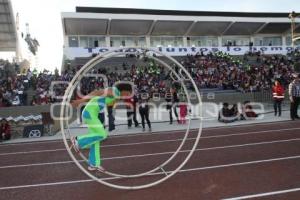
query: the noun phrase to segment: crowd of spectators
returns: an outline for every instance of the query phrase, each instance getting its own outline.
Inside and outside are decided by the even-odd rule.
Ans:
[[[251,55],[246,55],[243,57],[234,57],[221,52],[205,54],[199,53],[195,55],[188,55],[181,60],[181,62],[191,75],[199,88],[210,88],[222,90],[234,90],[244,92],[260,91],[266,89],[271,89],[273,82],[279,79],[285,88],[290,83],[292,74],[294,73],[294,63],[291,56],[273,55],[268,56],[259,54]],[[57,69],[54,73],[44,71],[39,73],[28,70],[26,74],[21,75],[17,74],[17,66],[7,61],[0,60],[0,107],[8,106],[29,105],[37,105],[46,104],[59,101],[58,97],[63,95],[67,84],[56,84],[54,89],[50,91],[52,81],[59,81],[66,82],[70,81],[81,66],[75,68],[67,68],[60,76]],[[123,70],[116,70],[112,67],[108,69],[102,68],[97,71],[98,74],[105,74],[107,77],[109,87],[116,81],[129,81],[138,86],[137,89],[149,92],[151,94],[156,93],[165,94],[168,80],[170,80],[170,74],[164,67],[157,65],[153,60],[149,59],[144,61],[144,66],[129,66],[123,65]],[[95,77],[96,78],[86,77],[81,80],[81,93],[85,95],[95,88],[101,88],[105,87],[105,82],[103,78]],[[35,94],[30,102],[27,102],[27,88],[31,88]],[[180,71],[177,67],[176,72]],[[11,69],[15,69],[12,73]]]
[[[150,61],[148,66],[138,66],[132,65],[127,68],[129,69],[116,71],[118,70],[107,72],[109,71],[105,69],[101,71],[98,71],[98,74],[105,74],[108,82],[108,86],[112,86],[115,82],[122,81],[126,81],[134,83],[137,87],[137,92],[142,91],[147,91],[151,95],[154,93],[165,94],[166,90],[166,83],[168,74],[164,67],[155,64],[154,62]],[[81,91],[84,96],[89,93],[95,88],[103,88],[105,83],[104,78],[83,78],[81,82]]]
[[[211,54],[206,55],[201,54],[193,55],[188,55],[182,62],[194,79],[199,88],[214,88],[222,90],[230,89],[245,92],[259,91],[271,88],[273,82],[277,79],[281,79],[283,84],[287,86],[291,79],[292,74],[294,73],[293,62],[289,57],[280,55],[265,56],[258,54],[256,55],[255,62],[251,62],[246,54],[241,60],[227,54],[219,53]]]
[[[5,60],[0,60],[0,107],[15,106],[22,105],[26,105],[26,99],[27,101],[26,93],[27,92],[25,92],[28,87],[28,81],[26,77],[26,76],[16,74],[15,71],[18,70],[18,65],[9,62]]]

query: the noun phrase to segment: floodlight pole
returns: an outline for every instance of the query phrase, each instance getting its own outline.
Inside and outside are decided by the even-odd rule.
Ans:
[[[296,25],[296,18],[300,16],[300,14],[298,14],[294,11],[293,11],[289,14],[288,18],[289,17],[290,20],[291,18],[291,35],[292,42],[291,44],[293,48],[294,46],[295,33]]]

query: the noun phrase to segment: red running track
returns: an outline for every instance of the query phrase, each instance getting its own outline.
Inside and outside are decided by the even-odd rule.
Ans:
[[[162,184],[149,189],[134,191],[124,191],[109,188],[93,181],[83,174],[71,160],[64,147],[62,141],[53,141],[0,145],[0,199],[11,200],[75,200],[79,199],[90,200],[100,199],[117,200],[160,200],[219,199],[283,199],[287,200],[300,199],[300,122],[288,122],[261,124],[242,126],[205,129],[203,133],[198,147],[191,159],[179,173]],[[125,136],[112,136],[102,144],[103,166],[113,172],[128,174],[144,172],[155,167],[167,159],[178,146],[183,136],[183,131],[148,134],[141,134]],[[164,173],[133,179],[107,179],[112,183],[130,185],[147,183],[164,177]],[[191,132],[187,143],[178,157],[164,169],[171,172],[184,158],[191,147],[196,136],[196,132]],[[106,178],[105,174],[99,176]]]

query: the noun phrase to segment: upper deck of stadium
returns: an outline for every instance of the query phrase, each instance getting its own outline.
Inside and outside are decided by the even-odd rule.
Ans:
[[[230,44],[232,46],[249,46],[250,41],[255,46],[291,46],[291,22],[288,17],[289,13],[266,13],[222,12],[192,11],[162,10],[138,9],[112,8],[76,7],[76,12],[62,12],[62,18],[64,37],[64,48],[77,48],[80,55],[79,50],[84,48],[111,47],[118,47],[122,46],[139,47],[145,46],[150,47],[221,47]],[[300,31],[299,24],[296,31]],[[300,22],[298,18],[296,22]]]
[[[13,12],[11,2],[10,0],[0,0],[0,52],[3,51],[16,51],[16,45],[17,42],[15,21]]]

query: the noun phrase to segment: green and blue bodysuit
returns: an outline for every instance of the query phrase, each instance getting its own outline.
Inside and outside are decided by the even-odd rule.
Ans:
[[[105,129],[103,124],[100,121],[98,117],[99,112],[106,108],[107,103],[108,104],[112,104],[116,99],[115,97],[109,97],[97,96],[90,99],[90,100],[85,106],[84,111],[83,109],[82,116],[83,122],[87,124],[88,130],[88,134],[82,135],[77,137],[78,144],[80,149],[90,149],[89,156],[89,165],[92,166],[97,167],[101,166],[100,142],[101,141],[107,139],[107,133]],[[120,93],[118,89],[114,88],[114,92],[116,96],[120,96]]]

